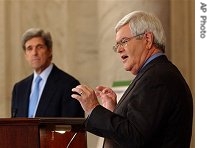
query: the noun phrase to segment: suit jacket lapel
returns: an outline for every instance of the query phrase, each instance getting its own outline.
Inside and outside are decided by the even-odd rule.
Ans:
[[[22,116],[23,116],[27,117],[28,115],[28,108],[30,97],[31,88],[33,77],[33,73],[27,80],[23,89],[21,90],[23,90],[22,95],[23,93],[22,98],[21,104],[19,104],[19,107],[17,112]]]
[[[119,108],[118,107],[123,101],[129,93],[133,88],[135,85],[137,81],[142,75],[144,73],[141,73],[137,75],[134,79],[126,90],[125,92],[118,103],[115,109]]]
[[[118,103],[115,109],[116,110],[120,105],[129,93],[133,88],[138,80],[142,77],[144,73],[148,70],[155,64],[158,62],[164,61],[168,61],[166,56],[165,55],[161,55],[163,56],[160,56],[153,60],[144,67],[143,68],[139,73],[134,79],[125,92]]]

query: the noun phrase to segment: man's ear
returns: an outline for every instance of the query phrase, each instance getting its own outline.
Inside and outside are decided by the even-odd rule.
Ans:
[[[147,49],[151,49],[154,41],[154,36],[152,32],[146,32],[145,35],[146,43],[146,47]]]

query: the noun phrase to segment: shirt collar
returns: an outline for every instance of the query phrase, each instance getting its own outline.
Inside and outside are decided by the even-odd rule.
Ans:
[[[162,55],[164,55],[164,53],[160,52],[158,53],[157,53],[153,55],[149,58],[148,58],[142,67],[141,67],[138,73],[142,70],[141,69],[143,69],[144,65],[145,66],[154,59]]]
[[[52,62],[45,70],[41,72],[42,73],[38,75],[44,80],[47,80],[48,77],[53,67],[53,66]],[[38,74],[34,71],[34,80],[35,80]]]

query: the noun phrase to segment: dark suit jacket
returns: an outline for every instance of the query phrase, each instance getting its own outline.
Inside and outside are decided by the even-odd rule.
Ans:
[[[190,146],[192,128],[193,108],[192,96],[189,88],[181,74],[175,66],[163,55],[153,60],[145,66],[135,78],[123,95],[115,109],[114,112],[109,111],[99,105],[92,112],[86,122],[86,129],[91,132],[99,136],[105,137],[104,147],[109,148],[189,148]]]
[[[84,117],[84,112],[79,102],[71,97],[71,93],[72,93],[71,89],[76,86],[80,84],[78,80],[66,73],[59,69],[54,65],[53,64],[53,68],[48,78],[42,93],[35,117]],[[11,113],[12,111],[12,116],[19,117],[27,117],[28,115],[29,100],[31,89],[32,82],[33,78],[33,74],[28,77],[15,84],[13,89],[12,96],[12,106]]]

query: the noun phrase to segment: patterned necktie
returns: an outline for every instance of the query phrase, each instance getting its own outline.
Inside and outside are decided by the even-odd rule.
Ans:
[[[29,103],[29,108],[28,117],[33,118],[34,116],[35,109],[38,101],[39,93],[39,84],[42,79],[39,75],[38,75],[35,80],[33,92],[32,92]]]

